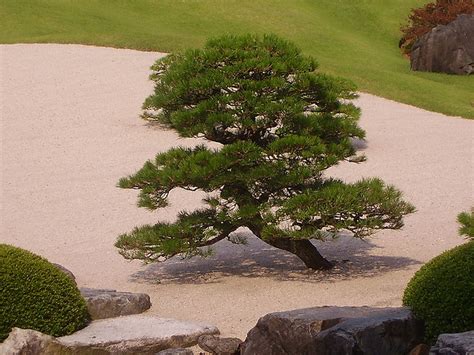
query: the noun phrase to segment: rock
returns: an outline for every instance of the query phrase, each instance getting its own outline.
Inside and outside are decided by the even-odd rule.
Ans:
[[[172,348],[174,349],[169,349],[161,351],[155,354],[156,355],[193,355],[193,351],[189,349],[179,348]]]
[[[69,270],[63,266],[59,264],[53,263],[52,263],[54,266],[64,273],[72,280],[76,283],[76,279],[74,274]]]
[[[146,294],[125,292],[117,292],[117,290],[81,288],[80,290],[82,295],[86,301],[89,313],[93,319],[101,319],[142,313],[151,307],[150,297]]]
[[[204,335],[198,338],[198,344],[203,350],[216,355],[229,355],[240,354],[239,350],[242,340],[237,338],[221,338],[216,336],[210,335]]]
[[[142,315],[133,315],[99,320],[94,321],[87,327],[71,335],[59,338],[58,341],[70,350],[78,352],[84,352],[94,350],[101,350],[113,353],[121,353],[125,354],[132,353],[153,353],[172,348],[185,348],[191,346],[196,345],[199,337],[206,334],[212,335],[220,333],[216,327],[208,325]]]
[[[5,355],[30,355],[45,354],[58,355],[62,353],[62,346],[58,343],[54,337],[42,333],[34,330],[28,329],[13,328],[8,337],[3,343],[0,343],[0,354]]]
[[[249,332],[245,341],[241,347],[241,354],[245,355],[258,354],[293,354],[297,355],[312,354],[324,355],[329,354],[340,355],[349,354],[380,355],[391,354],[395,355],[407,353],[417,344],[421,342],[423,329],[421,323],[415,319],[409,309],[405,308],[336,307],[316,307],[286,312],[272,313],[260,318],[255,327]]]
[[[420,71],[439,72],[464,75],[474,74],[474,14],[462,14],[457,17],[457,19],[446,25],[439,25],[417,40],[414,45],[410,54],[412,70]]]
[[[430,347],[429,345],[425,344],[418,344],[417,346],[410,351],[408,355],[429,355]]]
[[[436,344],[432,347],[430,351],[430,355],[474,355],[474,331],[469,331],[463,333],[443,334],[439,335]]]

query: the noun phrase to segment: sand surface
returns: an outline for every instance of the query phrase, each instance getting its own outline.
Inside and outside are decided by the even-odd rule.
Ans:
[[[200,194],[178,191],[172,195],[172,206],[154,213],[136,207],[136,192],[114,187],[119,178],[133,172],[158,152],[179,144],[193,146],[198,140],[180,139],[173,133],[149,126],[139,118],[141,104],[153,87],[148,80],[149,66],[162,54],[75,45],[3,45],[1,49],[1,199],[1,228],[0,241],[28,249],[74,271],[80,286],[111,288],[149,293],[154,304],[150,312],[164,317],[202,321],[217,325],[225,335],[243,337],[261,315],[274,311],[321,305],[400,306],[402,293],[407,281],[424,262],[445,250],[463,242],[457,234],[456,214],[471,207],[474,200],[474,121],[440,115],[363,93],[357,103],[363,110],[361,125],[367,132],[367,143],[361,146],[368,158],[366,163],[340,165],[330,173],[351,181],[367,176],[378,176],[396,185],[417,208],[417,212],[406,218],[406,226],[401,231],[382,231],[366,241],[346,239],[320,245],[323,254],[339,264],[335,270],[323,273],[307,271],[295,257],[267,246],[250,235],[248,246],[237,246],[224,241],[217,244],[215,256],[209,259],[171,260],[166,263],[144,266],[139,262],[128,262],[119,255],[113,245],[117,235],[138,225],[162,219],[172,219],[179,209],[199,206]]]

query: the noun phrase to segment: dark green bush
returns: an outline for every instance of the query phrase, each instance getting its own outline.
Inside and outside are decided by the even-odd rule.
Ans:
[[[89,320],[86,304],[75,284],[72,280],[56,267],[43,258],[25,250],[0,243],[0,341],[4,340],[13,327],[37,330],[53,336],[60,336],[70,334],[86,325]]]
[[[403,303],[411,308],[416,316],[425,322],[425,336],[427,341],[434,342],[440,333],[454,333],[468,331],[474,329],[474,240],[446,252],[433,259],[422,267],[415,275],[409,283],[404,294]]]

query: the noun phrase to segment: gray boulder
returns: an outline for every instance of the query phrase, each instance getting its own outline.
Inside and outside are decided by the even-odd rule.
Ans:
[[[198,344],[200,348],[209,353],[215,355],[233,355],[240,354],[239,348],[242,343],[242,340],[237,338],[221,338],[217,336],[209,335],[202,335],[198,340]]]
[[[438,338],[436,344],[432,347],[430,351],[430,355],[474,355],[474,331],[468,331],[470,332],[447,334],[441,334]]]
[[[220,333],[216,327],[208,325],[142,315],[127,316],[93,321],[89,326],[71,335],[56,339],[70,351],[77,353],[91,353],[102,351],[117,354],[154,354],[160,351],[172,348],[184,348],[196,345],[199,337],[206,334],[212,335]]]
[[[408,353],[413,347],[421,342],[423,329],[421,322],[417,321],[407,308],[334,307],[333,307],[317,307],[286,312],[272,313],[260,318],[255,327],[249,332],[245,341],[241,347],[241,354],[248,355],[257,354],[280,355],[278,354],[299,355],[311,354],[326,355],[362,354],[371,355],[396,355]]]
[[[457,19],[446,25],[439,25],[417,40],[414,45],[410,54],[412,70],[418,71],[439,72],[463,75],[474,74],[474,14],[464,14],[458,16]]]
[[[76,283],[76,279],[74,274],[68,269],[61,265],[56,263],[52,263],[54,266],[67,275],[70,279]]]
[[[88,309],[92,319],[102,319],[142,313],[151,307],[150,297],[146,294],[141,293],[119,292],[115,290],[103,289],[99,289],[81,288],[80,291],[86,301]]]
[[[58,343],[54,337],[42,333],[34,330],[28,329],[13,328],[8,337],[3,343],[0,343],[0,354],[5,355],[33,355],[46,354],[57,355],[62,354],[63,347]]]

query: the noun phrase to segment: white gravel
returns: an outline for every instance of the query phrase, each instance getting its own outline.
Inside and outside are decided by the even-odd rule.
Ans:
[[[445,116],[365,94],[356,102],[363,110],[361,125],[367,132],[368,139],[364,151],[369,161],[358,165],[343,164],[330,172],[351,181],[364,176],[378,176],[396,185],[417,208],[417,212],[406,218],[406,226],[401,231],[383,231],[364,242],[342,238],[334,243],[321,244],[323,255],[341,261],[333,272],[315,273],[304,270],[298,260],[251,237],[247,246],[237,246],[220,241],[215,257],[205,260],[172,260],[164,264],[147,266],[124,260],[113,246],[117,235],[130,230],[136,225],[172,218],[181,208],[193,208],[199,204],[199,194],[178,191],[172,195],[172,206],[156,212],[136,208],[136,192],[114,187],[119,178],[140,168],[145,160],[175,145],[194,145],[196,140],[179,138],[172,132],[151,127],[138,118],[143,99],[151,93],[152,83],[148,81],[149,67],[161,54],[77,45],[0,45],[1,69],[1,219],[0,241],[28,249],[72,270],[80,286],[145,292],[151,295],[153,306],[149,313],[165,317],[206,322],[217,325],[224,335],[244,337],[260,316],[269,312],[319,305],[344,305],[399,306],[406,283],[423,262],[464,241],[457,233],[456,214],[474,205],[474,121]]]

